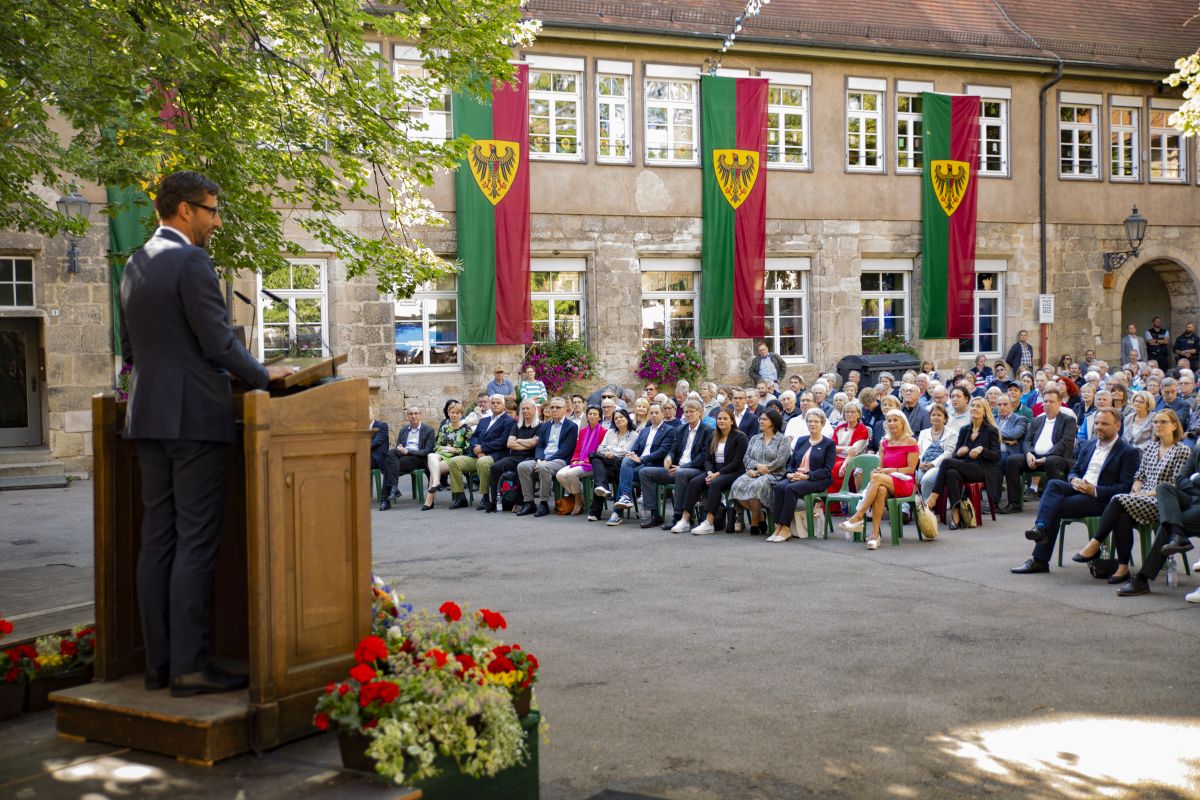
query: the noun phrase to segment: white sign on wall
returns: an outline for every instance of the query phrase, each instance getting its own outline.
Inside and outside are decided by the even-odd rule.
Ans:
[[[1055,296],[1052,294],[1040,294],[1038,297],[1038,308],[1039,324],[1052,324],[1054,321]]]

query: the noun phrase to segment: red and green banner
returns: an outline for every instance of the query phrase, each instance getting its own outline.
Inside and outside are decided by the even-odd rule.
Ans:
[[[977,214],[976,203],[980,101],[978,97],[944,95],[925,92],[923,98],[922,256],[920,322],[920,337],[926,339],[970,337],[974,332],[974,270]]]
[[[518,344],[532,342],[530,291],[530,207],[528,150],[528,66],[518,64],[514,85],[494,81],[491,101],[484,103],[472,95],[456,93],[452,101],[454,133],[467,135],[475,140],[455,175],[457,247],[462,269],[458,276],[458,342],[462,344]]]
[[[703,212],[701,338],[750,338],[764,336],[764,290],[766,231],[766,150],[768,79],[762,78],[701,77],[702,126],[702,206]]]

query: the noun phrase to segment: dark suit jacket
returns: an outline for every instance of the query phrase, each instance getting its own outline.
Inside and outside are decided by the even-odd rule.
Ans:
[[[1069,464],[1075,460],[1074,447],[1077,429],[1076,422],[1066,415],[1060,412],[1054,421],[1054,429],[1052,437],[1053,445],[1049,453],[1044,455],[1062,456]],[[1034,447],[1044,428],[1047,417],[1043,415],[1036,417],[1029,426],[1025,438],[1024,449],[1025,453],[1034,452]]]
[[[653,441],[652,449],[648,455],[641,460],[643,464],[649,466],[661,466],[666,456],[671,450],[674,445],[676,430],[662,423]],[[631,452],[640,456],[646,446],[651,428],[647,425],[639,433]]]
[[[712,435],[712,430],[699,423],[696,434],[693,438],[689,467],[693,469],[703,469],[707,447]],[[671,462],[675,467],[680,465],[689,432],[688,426],[684,424],[675,428],[675,439],[670,452]]]
[[[268,372],[240,343],[228,322],[220,286],[209,254],[202,248],[190,245],[175,231],[161,229],[127,261],[120,287],[122,347],[125,359],[133,364],[129,403],[126,415],[125,436],[132,439],[187,440],[229,442],[236,436],[229,372],[255,389],[267,389]]]
[[[372,437],[371,448],[371,460],[373,469],[383,469],[388,450],[390,446],[389,427],[387,423],[375,419],[371,425],[374,432]]]
[[[836,459],[836,450],[835,443],[830,439],[824,436],[815,446],[811,442],[809,436],[803,436],[794,447],[786,468],[787,474],[796,471],[799,467],[806,452],[810,451],[809,460],[808,480],[820,482],[832,482],[833,470]]]
[[[752,412],[747,408],[746,412],[740,424],[737,423],[737,417],[736,412],[731,411],[735,423],[740,431],[741,431],[749,438],[759,433],[759,415]]]
[[[1010,367],[1011,374],[1015,379],[1019,374],[1019,369],[1021,361],[1022,349],[1020,341],[1014,343],[1006,355],[1005,361]],[[1034,357],[1036,361],[1036,353]]]
[[[932,427],[929,412],[927,408],[918,402],[914,408],[910,409],[902,402],[901,409],[905,414],[911,428],[914,436],[926,428]]]
[[[1097,482],[1097,499],[1106,505],[1115,495],[1129,492],[1133,484],[1140,464],[1141,451],[1126,441],[1118,437],[1112,451],[1101,470]],[[1086,442],[1080,447],[1078,458],[1068,477],[1068,481],[1074,478],[1081,478],[1086,474],[1089,463],[1095,452],[1099,440],[1092,439]]]
[[[409,454],[424,457],[433,452],[436,439],[436,433],[432,427],[424,423],[420,423],[418,435],[418,445],[416,450],[408,450]],[[395,447],[403,446],[408,437],[409,424],[398,429]]]
[[[474,446],[480,446],[484,454],[498,460],[508,455],[507,440],[512,431],[516,426],[516,422],[506,412],[498,416],[488,417],[481,421],[468,441],[469,450],[473,453]]]
[[[569,462],[573,456],[578,434],[578,427],[572,420],[564,419],[561,424],[558,448],[552,458]],[[546,458],[545,447],[551,432],[552,421],[548,420],[540,425],[538,431],[538,443],[535,449],[535,458],[541,460]]]
[[[721,475],[739,474],[744,471],[744,459],[749,440],[743,432],[735,428],[731,430],[730,434],[726,441],[724,463],[719,469],[711,448],[714,439],[710,437],[708,450],[705,457],[705,472],[717,472]]]

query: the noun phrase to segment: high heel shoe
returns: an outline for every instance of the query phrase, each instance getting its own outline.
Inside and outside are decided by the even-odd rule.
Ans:
[[[1089,557],[1082,556],[1082,553],[1077,553],[1072,556],[1072,561],[1083,564],[1092,562],[1098,559],[1102,553],[1098,549],[1096,553]]]
[[[422,511],[426,511],[430,510],[434,508],[434,504],[432,503],[427,503],[429,504],[424,504],[420,507]]]
[[[1120,575],[1115,575],[1115,574],[1107,579],[1107,583],[1111,585],[1116,585],[1123,584],[1131,578],[1129,571]]]

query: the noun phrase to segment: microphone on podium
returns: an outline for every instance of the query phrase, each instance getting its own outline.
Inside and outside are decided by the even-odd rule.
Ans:
[[[233,294],[240,300],[248,305],[252,307],[252,323],[250,331],[250,335],[247,340],[247,350],[251,350],[256,339],[255,338],[257,319],[257,304],[251,298],[237,290],[233,290]]]

